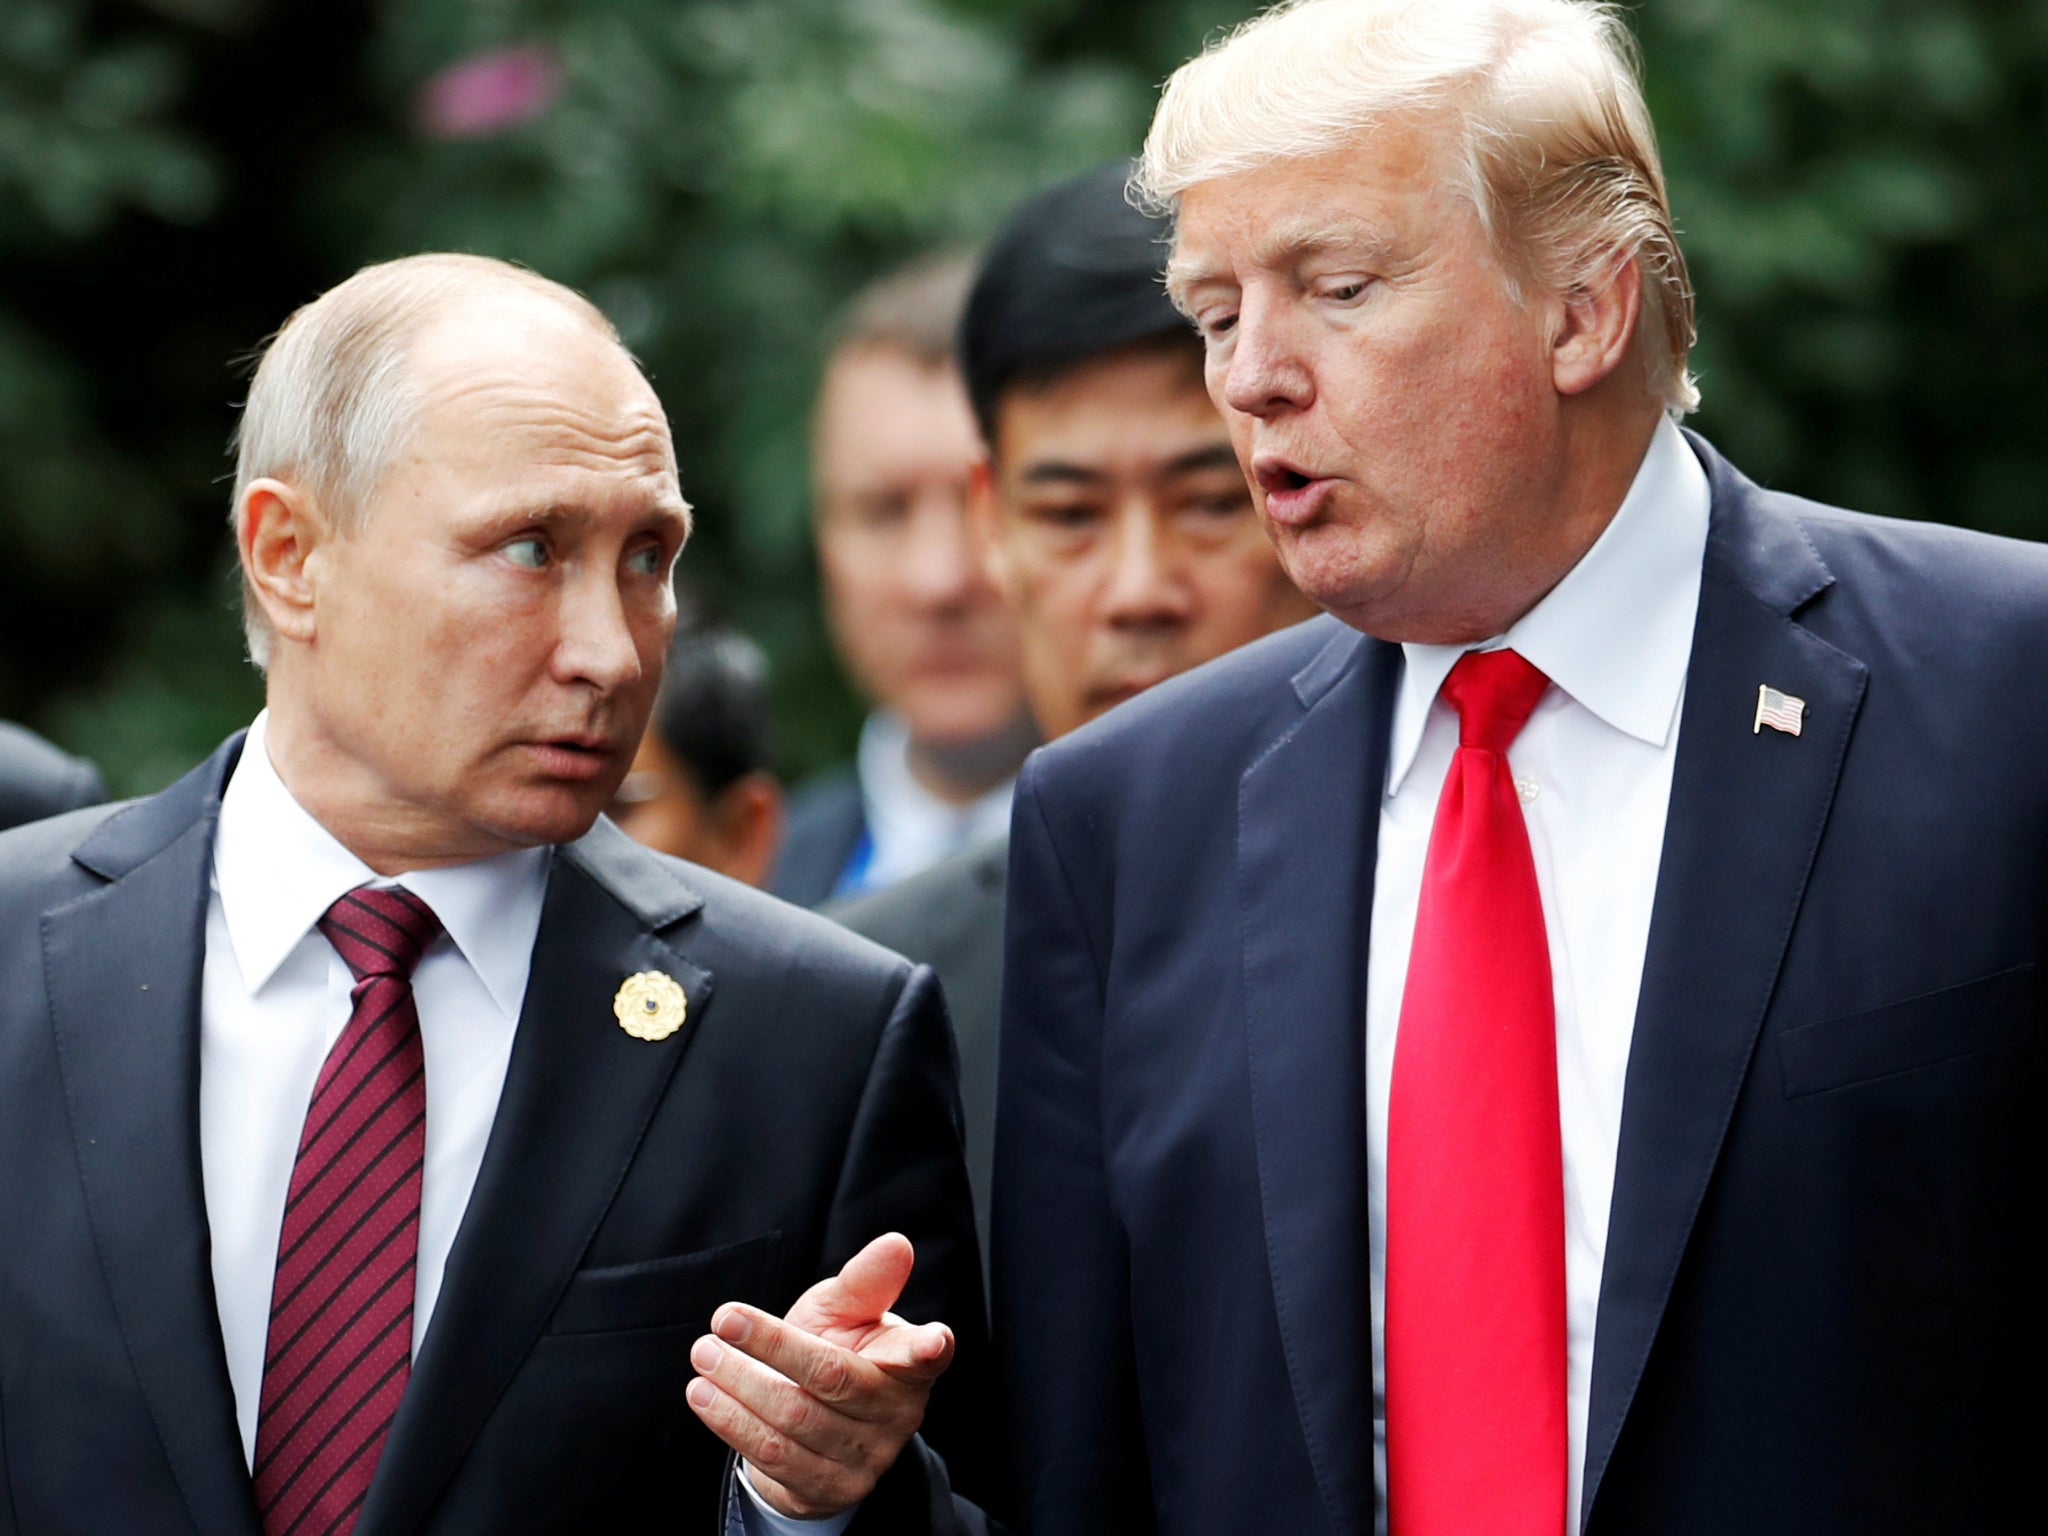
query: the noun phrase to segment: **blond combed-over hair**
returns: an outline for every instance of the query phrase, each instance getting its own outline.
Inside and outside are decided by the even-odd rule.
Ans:
[[[1132,187],[1140,201],[1168,213],[1188,188],[1287,159],[1309,158],[1344,149],[1381,123],[1449,114],[1460,132],[1460,178],[1513,288],[1561,292],[1600,281],[1622,262],[1638,262],[1644,282],[1637,345],[1649,389],[1675,417],[1696,408],[1700,396],[1686,364],[1694,338],[1694,296],[1673,223],[1653,130],[1642,95],[1635,42],[1617,8],[1600,0],[1286,0],[1216,42],[1172,76],[1159,104]]]
[[[548,302],[616,343],[617,331],[598,308],[576,291],[510,262],[470,254],[424,253],[366,267],[294,312],[264,347],[235,430],[236,471],[229,519],[238,526],[248,489],[258,479],[275,478],[311,497],[337,529],[345,533],[357,528],[384,472],[405,448],[420,419],[423,397],[408,362],[411,343],[431,322],[467,304],[495,295]],[[267,666],[274,636],[246,574],[242,580],[244,629],[251,659],[260,668]]]

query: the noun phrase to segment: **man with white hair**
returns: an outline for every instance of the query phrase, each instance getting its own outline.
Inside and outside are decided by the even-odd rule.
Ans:
[[[662,407],[605,318],[577,294],[512,266],[472,256],[421,256],[366,269],[295,314],[265,354],[244,409],[233,511],[252,654],[266,671],[267,709],[196,771],[156,798],[50,820],[0,837],[0,1097],[0,1526],[13,1534],[200,1531],[210,1536],[511,1536],[584,1530],[912,1532],[951,1502],[944,1465],[914,1438],[935,1379],[960,1357],[937,1402],[973,1426],[982,1298],[946,1024],[931,974],[729,880],[641,849],[598,815],[627,771],[654,698],[676,613],[670,575],[690,526]]]
[[[2048,716],[2029,706],[2048,655],[2048,556],[2034,546],[1861,516],[1758,489],[1675,419],[1690,408],[1691,297],[1620,15],[1583,0],[1300,0],[1249,23],[1172,78],[1151,131],[1137,186],[1178,218],[1168,285],[1206,340],[1206,374],[1287,571],[1328,615],[1163,685],[1033,757],[1015,797],[994,1216],[996,1331],[1017,1408],[1023,1499],[1034,1531],[1458,1536],[1853,1536],[2032,1529],[2048,1333],[2039,1299],[2048,1047],[2038,976],[2048,920]]]

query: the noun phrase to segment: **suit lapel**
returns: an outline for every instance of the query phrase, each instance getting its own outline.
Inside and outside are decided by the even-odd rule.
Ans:
[[[1321,1495],[1334,1531],[1356,1533],[1371,1529],[1375,1494],[1370,1446],[1372,1420],[1364,1040],[1365,953],[1391,707],[1400,667],[1400,649],[1342,630],[1294,683],[1305,710],[1242,776],[1238,804],[1238,873],[1251,1095],[1267,1253],[1289,1377]]]
[[[1713,485],[1713,510],[1666,830],[1629,1063],[1597,1328],[1586,1453],[1582,1524],[1589,1521],[1599,1486],[1639,1382],[1771,998],[1863,694],[1867,669],[1796,622],[1793,615],[1833,580],[1795,522],[1763,505],[1755,489],[1695,438]],[[1806,700],[1804,730],[1798,737],[1753,727],[1760,683]]]
[[[665,865],[633,847],[602,821],[587,838],[556,853],[507,1077],[475,1188],[451,1251],[442,1290],[357,1529],[360,1536],[396,1536],[419,1528],[505,1388],[536,1341],[627,1171],[641,1138],[710,1001],[711,977],[656,936],[701,904]],[[623,1033],[612,1012],[612,998],[625,977],[652,969],[681,982],[689,1013],[683,1029],[661,1042],[640,1041]]]
[[[51,1019],[87,1209],[115,1312],[167,1459],[199,1532],[255,1536],[257,1527],[219,1326],[200,1158],[198,1093],[200,993],[212,836],[221,790],[239,749],[239,738],[164,794],[111,817],[78,849],[76,861],[111,881],[106,887],[43,917],[43,940]]]

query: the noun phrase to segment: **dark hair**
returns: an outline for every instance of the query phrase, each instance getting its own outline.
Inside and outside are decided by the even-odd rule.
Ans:
[[[959,353],[963,376],[983,438],[993,447],[1000,398],[1013,387],[1042,384],[1103,353],[1144,341],[1184,337],[1191,352],[1200,353],[1199,338],[1165,295],[1164,273],[1171,233],[1167,220],[1138,210],[1124,195],[1132,165],[1119,161],[1054,186],[1019,207],[992,244],[969,296],[960,331]]]
[[[771,766],[773,739],[766,656],[754,642],[731,628],[700,618],[686,618],[679,626],[671,647],[651,726],[705,796],[714,795],[748,773]]]

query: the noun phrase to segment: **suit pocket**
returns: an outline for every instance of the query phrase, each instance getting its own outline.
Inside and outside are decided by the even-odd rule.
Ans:
[[[2027,1033],[2033,1027],[2039,994],[2035,966],[2032,962],[1880,1008],[1782,1031],[1777,1038],[1785,1096],[1795,1098],[1863,1083],[1989,1049]]]
[[[755,1300],[765,1290],[781,1240],[779,1229],[748,1240],[704,1251],[623,1265],[581,1270],[572,1277],[549,1321],[549,1335],[590,1334],[671,1328],[707,1331],[712,1313],[726,1300]]]

